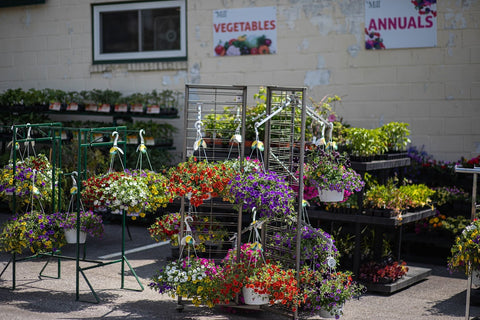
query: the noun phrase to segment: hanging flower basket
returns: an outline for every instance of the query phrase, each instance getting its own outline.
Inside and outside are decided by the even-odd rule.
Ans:
[[[336,190],[318,189],[320,201],[325,202],[339,202],[343,201],[344,197],[344,190],[338,191]]]
[[[68,244],[76,244],[77,242],[77,230],[75,229],[64,229],[65,238]],[[86,242],[86,236],[87,236],[86,232],[82,231],[80,231],[79,239],[79,243],[82,244]]]
[[[245,304],[250,305],[265,305],[269,303],[269,298],[268,294],[262,294],[255,292],[253,288],[246,287],[242,287],[242,292],[244,299]]]
[[[350,162],[348,156],[334,151],[328,153],[320,149],[311,152],[308,157],[308,161],[305,163],[304,170],[304,199],[307,200],[315,198],[318,196],[320,201],[325,202],[336,202],[345,201],[353,193],[361,191],[365,183],[360,175],[351,168]],[[342,190],[335,200],[323,199],[321,194],[331,190]]]

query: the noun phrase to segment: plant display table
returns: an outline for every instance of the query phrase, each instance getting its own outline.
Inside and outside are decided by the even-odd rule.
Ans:
[[[360,194],[359,201],[360,210],[354,213],[335,213],[322,210],[309,209],[309,215],[311,219],[325,220],[336,222],[351,223],[355,225],[355,247],[353,259],[353,270],[356,275],[359,275],[360,266],[361,244],[361,233],[362,225],[372,226],[376,229],[381,229],[392,228],[396,229],[396,233],[398,245],[398,259],[400,259],[403,225],[424,219],[435,215],[435,210],[430,208],[418,211],[407,212],[403,214],[401,220],[396,217],[390,217],[371,215],[366,215],[362,207],[363,199],[363,194]],[[377,284],[367,285],[368,290],[385,293],[392,293],[397,291],[424,279],[431,273],[430,269],[410,267],[409,274],[393,283],[387,284]],[[355,170],[362,175],[369,171],[391,169],[410,165],[410,158],[395,158],[391,159],[381,160],[366,162],[358,162],[352,161],[351,166]],[[382,250],[382,232],[375,232],[374,251],[375,258],[380,258],[380,254]]]
[[[309,214],[310,218],[313,218],[326,220],[342,222],[359,223],[364,224],[381,226],[388,227],[401,227],[402,225],[424,219],[432,216],[435,214],[435,210],[430,209],[426,209],[419,211],[408,212],[402,215],[402,220],[399,220],[395,217],[384,217],[367,215],[358,213],[356,214],[334,213],[326,211],[320,210],[310,209]]]
[[[356,238],[361,237],[360,231],[361,229],[360,225],[365,225],[378,226],[384,228],[398,228],[397,234],[398,238],[398,255],[400,256],[402,237],[402,226],[407,223],[411,223],[435,215],[435,210],[429,209],[407,213],[402,215],[403,219],[401,221],[394,217],[386,217],[370,216],[358,213],[356,214],[350,214],[334,213],[321,210],[310,209],[309,212],[310,219],[314,219],[353,223],[356,225]],[[405,277],[393,283],[383,284],[367,284],[367,289],[370,291],[385,293],[393,293],[406,287],[416,283],[428,277],[431,273],[431,269],[414,267],[409,266],[409,271]],[[354,257],[354,273],[358,275],[360,260],[360,248],[359,241],[356,245]],[[376,239],[376,244],[381,244],[381,239]],[[376,251],[381,251],[377,246]]]

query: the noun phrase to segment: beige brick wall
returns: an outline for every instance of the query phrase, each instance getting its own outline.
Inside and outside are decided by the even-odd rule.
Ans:
[[[372,128],[391,121],[401,121],[410,123],[413,144],[426,150],[440,160],[458,160],[461,156],[470,157],[480,154],[480,0],[465,1],[447,0],[438,3],[437,48],[429,48],[370,51],[363,50],[364,2],[359,0],[300,0],[296,1],[282,0],[251,1],[247,0],[203,0],[187,1],[188,25],[188,63],[91,66],[91,39],[90,2],[106,2],[77,0],[49,0],[46,4],[11,8],[0,8],[0,90],[11,88],[56,88],[68,90],[82,90],[96,88],[109,88],[127,93],[166,89],[183,90],[186,82],[206,84],[244,84],[249,86],[249,96],[253,95],[258,85],[306,86],[311,97],[319,101],[325,94],[336,94],[342,97],[342,103],[337,105],[336,112],[352,125]],[[212,10],[226,8],[241,8],[255,6],[277,6],[278,54],[265,56],[213,57]],[[180,128],[182,119],[173,121]]]

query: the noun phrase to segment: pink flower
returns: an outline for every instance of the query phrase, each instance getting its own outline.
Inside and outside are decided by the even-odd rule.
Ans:
[[[335,114],[330,114],[328,117],[328,121],[331,122],[332,122],[336,121],[336,117]]]

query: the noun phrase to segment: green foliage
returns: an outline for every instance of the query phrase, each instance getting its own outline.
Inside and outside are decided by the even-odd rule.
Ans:
[[[364,202],[364,207],[368,208],[383,209],[388,209],[400,214],[402,211],[415,208],[422,208],[426,206],[430,206],[432,201],[431,198],[435,193],[435,191],[423,184],[409,184],[398,186],[394,179],[388,179],[386,184],[380,184],[370,181],[369,182],[369,186],[365,193]]]
[[[236,114],[235,107],[230,106],[228,107],[224,107],[224,113],[211,113],[205,116],[204,125],[205,132],[205,136],[209,138],[229,139],[234,134],[236,129],[238,125],[235,121],[235,116]]]
[[[346,146],[351,156],[362,157],[371,157],[377,155],[381,155],[387,152],[392,152],[405,151],[407,146],[410,141],[408,137],[411,133],[408,129],[409,124],[396,122],[391,122],[379,128],[372,129],[360,128],[344,128]]]
[[[114,105],[120,99],[122,95],[121,92],[108,89],[102,90],[98,89],[94,89],[91,93],[91,97],[93,101],[94,101],[98,104],[105,104]]]
[[[391,122],[380,127],[380,131],[384,136],[386,140],[387,147],[389,152],[400,151],[406,151],[406,146],[412,141],[408,137],[410,134],[410,130],[408,129],[409,123]]]
[[[345,128],[346,137],[346,141],[350,155],[358,157],[371,157],[377,155],[384,154],[387,150],[387,144],[380,129],[371,129],[359,128],[354,127],[354,128]]]

